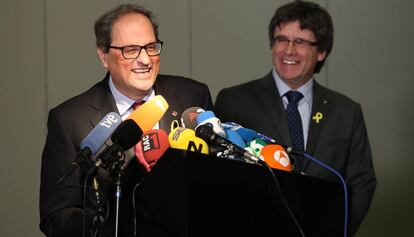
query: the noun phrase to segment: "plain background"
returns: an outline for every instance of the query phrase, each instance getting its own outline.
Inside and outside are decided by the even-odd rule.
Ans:
[[[69,98],[82,92],[101,79],[105,73],[97,58],[94,41],[93,26],[95,19],[110,8],[121,2],[138,2],[155,12],[160,26],[160,37],[165,43],[161,63],[161,72],[190,77],[208,84],[214,99],[220,89],[263,76],[271,70],[271,56],[267,38],[268,23],[276,8],[288,1],[266,0],[173,0],[142,1],[80,0],[63,1],[57,0],[18,0],[12,1],[0,0],[0,55],[1,91],[0,96],[3,118],[1,123],[0,208],[0,236],[42,236],[38,228],[39,221],[38,204],[40,173],[40,159],[47,131],[46,126],[48,110]],[[326,0],[318,2],[332,14],[335,27],[335,41],[333,51],[321,73],[317,75],[317,80],[328,87],[343,93],[362,104],[373,153],[378,185],[371,209],[356,236],[409,236],[414,218],[413,164],[414,158],[411,152],[414,116],[412,95],[414,87],[414,64],[412,59],[414,52],[413,1],[409,0]]]

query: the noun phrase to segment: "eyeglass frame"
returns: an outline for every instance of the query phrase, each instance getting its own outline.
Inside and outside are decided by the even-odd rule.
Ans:
[[[118,46],[109,45],[108,48],[116,49],[120,50],[122,55],[124,59],[135,59],[139,57],[143,48],[146,52],[148,56],[159,56],[162,50],[163,42],[164,41],[158,40],[154,42],[151,42],[143,46],[138,45],[134,45]],[[124,49],[128,47],[138,47],[139,49],[138,55],[135,57],[126,57],[124,53]],[[148,53],[147,49],[149,45],[153,45],[151,44],[160,44],[159,52],[156,54],[148,54]]]
[[[297,48],[297,47],[301,48],[308,47],[312,47],[319,46],[319,42],[317,41],[312,41],[300,38],[297,38],[293,40],[289,40],[287,37],[283,36],[274,36],[272,40],[272,42],[274,46],[278,47],[278,40],[283,40],[279,42],[279,47],[282,47],[280,44],[280,43],[285,44],[283,47],[284,48],[288,47],[291,42],[292,42],[292,45]]]

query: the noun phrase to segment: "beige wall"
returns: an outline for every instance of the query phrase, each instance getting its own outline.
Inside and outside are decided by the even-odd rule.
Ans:
[[[9,1],[1,0],[0,5],[0,36],[1,100],[3,111],[0,176],[2,192],[0,196],[0,236],[42,236],[38,228],[38,194],[40,170],[40,157],[46,134],[47,111],[70,97],[83,91],[102,78],[105,73],[97,60],[93,31],[94,20],[107,9],[122,1],[89,1],[23,0]],[[413,54],[414,31],[412,26],[414,2],[409,0],[350,0],[346,1],[324,0],[319,2],[331,12],[335,26],[335,46],[326,66],[317,78],[321,83],[350,96],[362,104],[370,138],[378,180],[378,186],[372,207],[357,236],[403,236],[410,233],[414,210],[412,202],[414,198],[412,168],[414,164],[411,148],[414,116],[414,100],[409,97],[414,88],[414,64],[411,58]],[[276,7],[288,1],[206,0],[141,0],[143,5],[154,11],[160,24],[160,38],[165,41],[161,69],[162,73],[176,74],[190,77],[209,84],[214,99],[219,89],[260,77],[271,69],[270,56],[267,39],[267,25]]]

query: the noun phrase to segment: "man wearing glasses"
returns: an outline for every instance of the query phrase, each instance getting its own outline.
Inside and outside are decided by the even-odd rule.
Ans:
[[[140,6],[131,4],[123,4],[107,12],[95,22],[95,30],[97,50],[101,63],[108,71],[104,79],[82,94],[72,98],[50,110],[48,120],[48,134],[42,157],[42,163],[40,197],[40,229],[48,236],[133,236],[134,226],[132,199],[132,187],[140,181],[142,176],[150,167],[142,157],[138,160],[133,156],[122,172],[122,200],[120,204],[118,226],[114,226],[115,220],[114,187],[114,181],[105,171],[99,170],[98,177],[104,211],[102,217],[105,221],[93,219],[95,211],[90,204],[97,201],[92,197],[87,196],[84,204],[83,187],[85,170],[78,168],[56,188],[56,183],[65,170],[76,157],[79,152],[81,142],[105,115],[111,112],[117,112],[124,120],[132,111],[131,107],[135,102],[146,101],[157,95],[162,95],[170,106],[156,127],[165,130],[168,134],[172,120],[180,118],[182,112],[187,108],[196,106],[211,110],[212,102],[209,89],[205,84],[186,78],[175,76],[159,75],[160,57],[163,43],[158,37],[158,27],[154,20],[152,13]],[[83,226],[92,226],[92,223],[102,225],[93,230],[87,228],[83,234]]]
[[[336,170],[344,177],[348,185],[352,186],[349,231],[353,235],[369,209],[376,185],[371,152],[361,106],[349,98],[320,85],[314,78],[314,74],[319,72],[331,50],[333,45],[333,25],[331,17],[327,11],[314,3],[303,1],[294,1],[278,8],[270,22],[268,31],[273,63],[273,70],[262,78],[239,85],[221,90],[218,95],[215,104],[216,115],[223,121],[232,121],[273,138],[279,143],[292,146],[297,150],[304,151]],[[338,182],[338,178],[329,171],[302,157],[296,156],[292,160],[295,172]]]

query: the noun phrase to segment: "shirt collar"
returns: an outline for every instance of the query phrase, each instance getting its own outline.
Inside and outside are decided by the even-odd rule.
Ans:
[[[301,92],[304,96],[305,101],[309,103],[311,106],[312,102],[313,90],[312,90],[314,82],[314,78],[313,78],[307,82],[296,90],[297,91]],[[274,68],[273,67],[272,74],[274,79],[281,98],[282,97],[283,98],[286,92],[292,90],[289,86],[285,84],[281,78],[278,75]]]
[[[110,89],[115,101],[119,114],[122,116],[131,108],[132,104],[136,102],[136,101],[124,95],[118,90],[116,88],[114,84],[113,83],[112,77],[110,75],[109,81],[109,85]],[[155,96],[155,92],[152,88],[149,93],[141,100],[143,100],[147,101]]]

